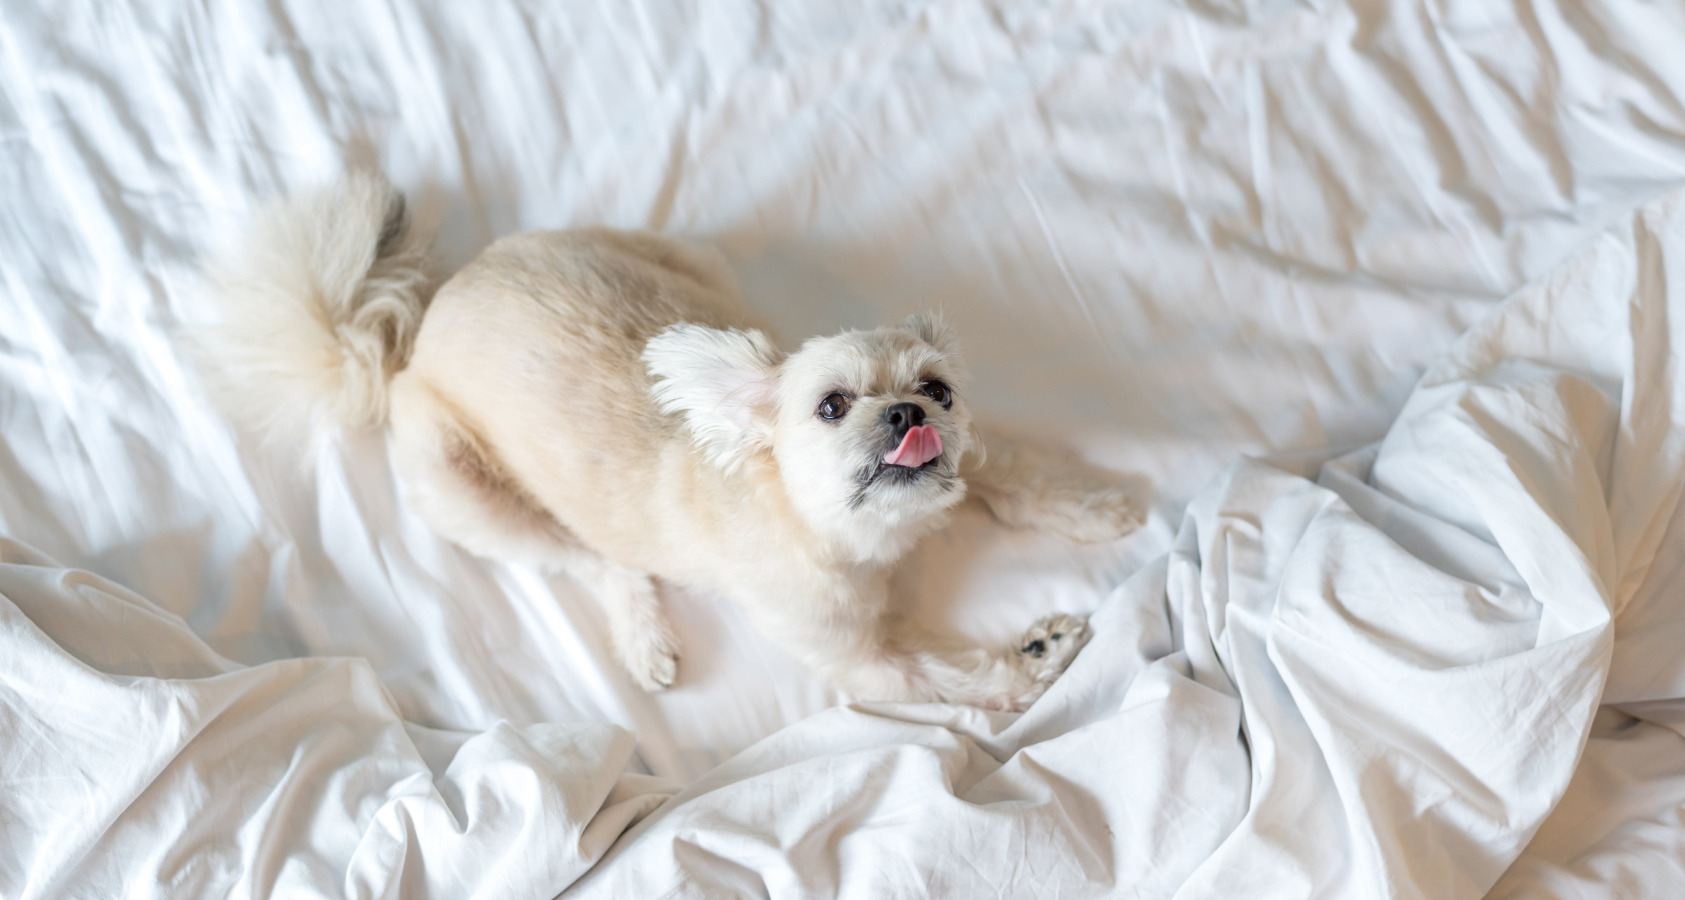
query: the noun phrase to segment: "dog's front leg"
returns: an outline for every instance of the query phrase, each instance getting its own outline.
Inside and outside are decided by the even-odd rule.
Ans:
[[[938,636],[911,622],[901,621],[891,624],[891,641],[896,655],[911,664],[919,680],[928,686],[931,699],[1001,710],[1022,711],[1040,697],[1069,665],[1089,637],[1085,618],[1060,614],[1038,620],[1013,645],[993,651],[981,647],[965,646]]]
[[[911,622],[885,616],[856,629],[835,629],[824,642],[808,645],[808,661],[835,686],[862,700],[948,702],[999,710],[1022,711],[1041,696],[1070,663],[1085,642],[1089,631],[1084,618],[1057,614],[1038,621],[1014,644],[994,651],[942,638]]]
[[[980,461],[963,473],[970,494],[982,500],[995,518],[1009,527],[1047,531],[1078,542],[1095,543],[1118,539],[1136,530],[1144,522],[1145,512],[1138,491],[1119,483],[1117,478],[1074,459],[1061,459],[1052,454],[1024,446],[1018,446],[991,434]]]

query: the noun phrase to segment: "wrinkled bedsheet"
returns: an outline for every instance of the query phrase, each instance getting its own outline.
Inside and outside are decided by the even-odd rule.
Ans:
[[[1319,2],[643,3],[620,4],[14,3],[0,17],[0,662],[0,896],[356,895],[617,896],[1685,896],[1685,641],[1679,340],[1685,129],[1685,11],[1670,4]],[[295,459],[257,451],[211,411],[171,336],[197,257],[264,197],[359,165],[380,164],[440,230],[437,260],[448,271],[501,233],[588,223],[657,228],[717,243],[783,341],[940,307],[962,331],[984,421],[1073,451],[1151,488],[1149,526],[1118,546],[1079,548],[1001,529],[972,509],[919,551],[897,581],[904,599],[937,628],[995,641],[1053,609],[1094,610],[1097,638],[1050,695],[1019,718],[950,707],[844,705],[715,597],[666,591],[686,649],[677,688],[646,697],[614,666],[590,598],[568,580],[474,558],[432,536],[405,508],[380,435],[354,434]]]
[[[1495,884],[1564,797],[1585,749],[1584,778],[1596,779],[1645,746],[1644,768],[1622,773],[1658,793],[1640,799],[1630,845],[1590,827],[1607,801],[1584,787],[1496,893],[1520,892],[1532,879],[1599,882],[1623,896],[1676,896],[1681,889],[1679,804],[1685,779],[1685,656],[1675,652],[1685,598],[1652,578],[1685,477],[1685,193],[1643,211],[1477,327],[1423,377],[1383,441],[1322,464],[1314,479],[1262,461],[1239,462],[1192,501],[1171,554],[1139,571],[1094,613],[1095,639],[1045,699],[1020,718],[918,706],[833,709],[778,732],[681,791],[581,883],[580,895],[964,896],[1397,897],[1479,897]],[[1675,534],[1664,556],[1685,556],[1685,535]],[[1667,637],[1614,623],[1657,623]]]

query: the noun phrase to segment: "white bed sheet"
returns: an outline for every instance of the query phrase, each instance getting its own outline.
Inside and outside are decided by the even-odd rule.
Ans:
[[[1314,468],[1314,481],[1264,461],[1239,462],[1192,502],[1170,556],[1135,574],[1094,614],[1095,639],[1046,697],[1021,717],[894,704],[833,710],[781,731],[689,786],[643,822],[573,889],[572,896],[1174,896],[1184,898],[1482,897],[1503,876],[1496,896],[1678,897],[1685,887],[1678,855],[1685,772],[1685,657],[1615,623],[1685,617],[1679,585],[1661,583],[1685,548],[1685,534],[1665,539],[1685,481],[1685,191],[1650,206],[1475,328],[1427,372],[1383,440]]]
[[[405,723],[365,660],[310,657],[245,667],[216,655],[178,617],[95,575],[67,568],[21,545],[0,538],[0,724],[6,739],[0,807],[0,885],[7,897],[551,897],[586,871],[627,826],[667,796],[648,776],[621,775],[634,743],[630,733],[607,723],[499,724],[477,735],[437,731]]]
[[[1240,455],[1346,448],[1379,438],[1422,371],[1504,295],[1564,260],[1603,227],[1685,179],[1685,17],[1675,5],[1472,3],[798,3],[459,4],[10,4],[0,25],[0,532],[136,590],[178,614],[219,654],[244,665],[306,655],[366,658],[405,720],[478,732],[499,723],[616,723],[638,734],[633,766],[679,785],[838,700],[711,597],[669,596],[687,649],[678,688],[660,697],[642,696],[604,654],[599,617],[573,584],[474,559],[429,535],[402,506],[378,436],[354,436],[318,455],[309,477],[237,440],[205,405],[167,334],[199,250],[240,218],[253,198],[329,177],[351,162],[378,161],[443,227],[438,256],[448,269],[501,233],[586,222],[660,228],[717,242],[736,266],[750,303],[788,339],[944,307],[967,339],[984,417],[1076,448],[1092,460],[1151,481],[1157,497],[1149,528],[1121,546],[1083,549],[1001,530],[973,511],[923,549],[899,582],[927,617],[978,638],[1001,639],[1044,610],[1097,608],[1125,577],[1171,550],[1189,498]],[[1591,879],[1639,820],[1660,822],[1650,844],[1678,838],[1667,803],[1641,791],[1596,843],[1560,840],[1584,859],[1551,877]],[[1588,763],[1634,754],[1665,771],[1674,748],[1648,727],[1592,740]],[[1634,685],[1681,624],[1661,614],[1634,633],[1658,649],[1632,656]]]

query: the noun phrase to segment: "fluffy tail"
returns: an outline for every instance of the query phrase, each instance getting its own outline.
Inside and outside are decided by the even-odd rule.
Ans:
[[[333,427],[354,427],[384,423],[387,414],[389,381],[408,361],[429,295],[430,281],[425,269],[426,239],[411,233],[403,195],[378,175],[352,175],[333,187],[288,198],[265,209],[243,236],[206,265],[207,291],[189,334],[208,388],[229,417],[271,442],[299,444]]]

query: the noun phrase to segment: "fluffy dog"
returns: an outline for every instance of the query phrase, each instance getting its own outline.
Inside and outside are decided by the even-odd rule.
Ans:
[[[212,299],[194,332],[207,380],[231,415],[271,440],[294,444],[327,428],[390,424],[394,462],[412,505],[437,531],[475,554],[564,570],[585,582],[603,605],[617,658],[644,689],[672,684],[681,648],[661,608],[654,579],[703,586],[740,602],[756,627],[836,686],[861,699],[943,701],[1022,710],[1058,677],[1087,637],[1084,619],[1060,615],[1038,621],[1018,643],[996,652],[947,644],[892,614],[886,585],[892,565],[972,490],[1007,525],[1049,529],[1078,540],[1106,540],[1133,531],[1140,517],[1126,490],[998,451],[980,463],[954,337],[939,319],[915,315],[902,325],[814,338],[787,355],[752,325],[722,259],[657,235],[594,228],[526,234],[500,240],[435,291],[425,268],[425,242],[408,225],[403,198],[381,178],[355,175],[332,189],[297,197],[267,210],[243,241],[207,266]]]

